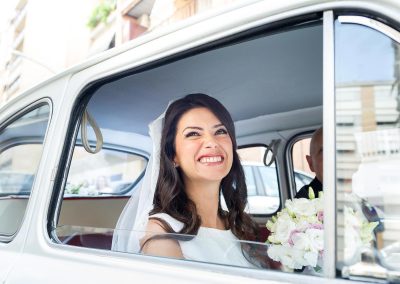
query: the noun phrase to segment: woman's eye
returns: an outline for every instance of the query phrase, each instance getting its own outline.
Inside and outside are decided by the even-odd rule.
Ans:
[[[217,135],[221,135],[228,134],[227,130],[223,128],[219,129],[218,129],[215,134]]]
[[[185,134],[186,139],[187,138],[192,137],[199,136],[201,135],[197,132],[193,131],[191,132],[189,132]]]

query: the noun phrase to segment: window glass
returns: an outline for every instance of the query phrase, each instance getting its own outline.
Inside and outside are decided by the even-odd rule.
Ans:
[[[339,268],[361,262],[361,255],[368,253],[372,257],[377,250],[383,264],[400,270],[400,244],[398,236],[400,235],[400,183],[399,174],[400,170],[399,87],[399,75],[400,45],[376,30],[362,25],[341,22],[339,17],[335,24],[335,62],[336,66],[335,81],[336,103],[336,171],[338,227],[337,231],[338,263]],[[369,275],[373,275],[375,271],[370,271]]]
[[[0,235],[10,236],[16,233],[22,222],[28,200],[32,189],[33,183],[39,164],[42,152],[44,138],[49,117],[49,105],[44,105],[27,113],[21,117],[15,120],[4,128],[0,130]]]
[[[186,261],[196,261],[237,267],[256,268],[272,268],[281,269],[281,264],[274,262],[267,256],[268,245],[263,242],[257,242],[241,241],[236,239],[226,231],[211,229],[202,227],[198,235],[179,234],[167,233],[162,234],[153,232],[133,231],[127,231],[121,232],[127,236],[134,236],[143,240],[147,240],[147,243],[142,242],[138,251],[131,251],[143,255],[155,255],[146,252],[146,244],[151,246],[154,242],[161,241],[168,241],[181,247],[186,251],[189,251],[185,257],[176,256],[171,258],[180,259]],[[57,228],[57,233],[61,242],[68,245],[77,246],[81,246],[100,249],[111,249],[112,236],[116,231],[103,229],[73,226],[65,226]],[[157,256],[163,256],[163,252],[161,251]],[[127,251],[120,251],[125,253]]]
[[[140,181],[144,174],[147,163],[147,157],[148,153],[132,148],[125,148],[120,145],[116,146],[112,144],[103,146],[101,150],[95,154],[87,152],[80,143],[80,135],[76,143],[67,180],[63,195],[63,199],[58,220],[58,226],[84,226],[100,229],[110,229],[114,228],[123,209],[127,201],[131,195],[140,186]],[[117,132],[110,133],[104,129],[100,129],[105,140],[112,140],[109,136],[124,139],[129,143],[132,137],[126,137]],[[90,137],[90,142],[95,144],[95,138]]]
[[[147,162],[146,158],[138,154],[120,151],[116,149],[110,149],[104,148],[99,152],[95,154],[88,153],[81,145],[76,145],[74,152],[65,192],[65,196],[87,196],[110,195],[123,195],[128,193],[140,179],[144,172]]]
[[[131,195],[140,187],[140,182],[144,175],[151,149],[151,141],[149,137],[141,134],[133,133],[129,129],[134,121],[125,121],[121,112],[97,111],[99,109],[106,108],[110,105],[109,101],[103,102],[104,98],[94,96],[86,108],[91,111],[96,110],[86,125],[87,135],[83,135],[82,127],[85,123],[80,124],[72,155],[71,160],[62,194],[61,205],[55,221],[60,229],[69,226],[87,228],[92,228],[95,232],[99,230],[111,230],[115,228],[119,217]],[[88,143],[93,151],[99,145],[98,152],[94,153],[85,149],[83,137],[86,137]],[[63,239],[63,235],[56,235],[58,239]],[[100,140],[105,141],[100,144]]]
[[[248,192],[248,205],[247,209],[250,214],[257,214],[268,215],[276,212],[280,205],[280,194],[277,174],[276,167],[274,162],[269,166],[264,165],[263,158],[264,158],[264,154],[267,148],[263,146],[256,146],[254,147],[244,147],[238,150],[239,155],[241,160],[245,175]],[[269,159],[273,155],[269,152],[267,158]]]
[[[243,171],[244,169],[246,184],[249,197],[250,196],[257,195],[257,191],[256,182],[253,171],[252,167],[247,165],[243,165]]]
[[[299,140],[293,145],[292,152],[292,158],[294,171],[294,175],[296,188],[297,193],[304,185],[308,185],[313,179],[315,175],[310,169],[306,159],[306,155],[309,155],[310,151],[310,144],[311,138],[304,138]]]

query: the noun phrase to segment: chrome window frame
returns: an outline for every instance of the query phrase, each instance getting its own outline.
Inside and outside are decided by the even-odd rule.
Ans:
[[[324,170],[323,168],[324,181],[324,196],[324,257],[323,261],[324,269],[324,276],[327,278],[336,278],[336,182],[335,139],[335,85],[334,76],[335,72],[334,57],[334,16],[333,11],[325,11],[323,18],[323,129],[323,148],[331,151],[323,151]]]

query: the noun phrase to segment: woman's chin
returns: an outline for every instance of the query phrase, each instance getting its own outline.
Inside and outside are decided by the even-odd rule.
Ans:
[[[223,170],[210,169],[210,170],[201,172],[201,177],[205,180],[212,181],[216,181],[220,182],[224,177],[226,177],[229,172],[230,171]]]

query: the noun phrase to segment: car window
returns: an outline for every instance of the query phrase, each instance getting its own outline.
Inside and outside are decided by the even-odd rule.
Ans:
[[[171,102],[188,94],[205,92],[225,105],[235,121],[235,134],[240,147],[239,151],[248,189],[247,207],[243,208],[242,203],[229,200],[229,204],[249,213],[252,221],[259,222],[259,228],[253,222],[254,230],[244,235],[226,229],[227,243],[237,243],[240,238],[260,241],[260,245],[264,246],[270,232],[266,226],[267,219],[281,208],[281,182],[277,176],[281,168],[274,156],[279,152],[268,151],[266,157],[273,162],[266,166],[263,159],[267,150],[266,144],[272,141],[264,136],[281,138],[280,134],[270,128],[279,127],[269,121],[270,115],[275,113],[284,116],[306,101],[302,106],[307,114],[309,105],[322,104],[322,23],[319,18],[314,21],[308,18],[306,23],[298,23],[289,29],[260,32],[260,28],[251,32],[251,37],[245,34],[220,45],[205,46],[179,56],[157,60],[157,65],[150,63],[142,69],[128,70],[123,74],[114,74],[109,78],[95,82],[96,86],[81,95],[86,99],[77,102],[66,143],[62,161],[60,165],[55,188],[56,207],[50,219],[49,233],[54,242],[90,248],[112,249],[116,226],[129,235],[135,231],[130,224],[119,224],[121,213],[134,203],[130,196],[146,196],[146,187],[141,187],[140,179],[144,175],[157,175],[159,171],[146,161],[153,153],[153,142],[149,135],[149,125],[162,114]],[[90,153],[82,149],[86,139],[81,132],[83,116],[86,112],[90,113],[104,139],[99,139],[98,132],[89,128],[87,140],[92,147],[96,146],[98,153]],[[290,130],[297,126],[289,119],[274,119]],[[267,93],[268,88],[276,90],[284,97],[293,95],[293,100],[275,100],[276,92]],[[133,185],[127,192],[117,188],[119,180],[124,185],[126,180]],[[93,190],[99,176],[104,189]],[[138,214],[148,214],[149,208],[138,208]],[[293,71],[293,65],[298,69],[308,68],[308,73]],[[215,238],[204,238],[204,247]],[[299,97],[299,92],[308,96],[306,100]],[[76,237],[83,231],[87,238]],[[301,78],[289,75],[294,73],[301,74]],[[246,219],[250,223],[249,216],[240,212]],[[220,263],[209,258],[208,263]],[[139,253],[127,249],[119,251]],[[281,72],[268,72],[280,68]],[[288,77],[293,77],[288,87]],[[245,145],[262,145],[255,147],[249,147]],[[244,96],[248,103],[242,103]],[[232,180],[234,188],[238,185]],[[272,144],[279,150],[278,144]],[[162,131],[152,134],[157,136]],[[156,183],[156,178],[150,182]]]
[[[276,169],[275,167],[260,167],[257,169],[261,172],[260,173],[264,187],[262,194],[269,196],[275,197],[279,197],[279,187]]]
[[[76,145],[73,156],[70,171],[67,182],[64,196],[69,197],[111,195],[115,196],[129,194],[129,192],[140,180],[144,173],[147,162],[147,158],[139,154],[108,148],[104,148],[99,152],[95,154],[88,153],[82,146]]]
[[[58,219],[58,226],[78,226],[109,229],[115,227],[119,216],[128,199],[135,191],[140,186],[140,182],[145,172],[149,154],[147,144],[148,140],[137,141],[137,137],[128,135],[119,131],[110,131],[102,128],[100,123],[100,130],[104,139],[108,141],[125,141],[117,146],[112,142],[108,145],[104,144],[99,152],[95,153],[90,153],[82,146],[80,133],[75,145],[67,180],[64,187],[60,211]],[[90,144],[95,144],[96,138],[93,132],[88,136]],[[131,145],[130,147],[122,146],[123,143]],[[140,149],[136,148],[136,145],[141,145]]]
[[[353,265],[362,265],[368,255],[376,265],[358,272],[366,276],[379,277],[376,268],[382,266],[400,271],[400,244],[399,240],[400,216],[400,181],[399,177],[400,167],[399,143],[400,139],[399,119],[400,115],[399,101],[400,57],[400,44],[378,30],[384,31],[388,27],[381,23],[375,24],[374,20],[356,17],[357,21],[362,20],[372,26],[345,21],[353,18],[340,17],[335,23],[335,57],[336,69],[335,73],[336,111],[336,174],[338,219],[337,238],[337,262],[345,277],[351,277]],[[399,36],[397,31],[391,30],[392,34]]]
[[[241,160],[245,175],[248,192],[248,204],[247,209],[250,214],[259,215],[269,215],[275,213],[278,209],[280,205],[280,192],[276,167],[274,161],[270,166],[266,166],[263,161],[267,147],[263,146],[253,146],[249,147],[243,146],[237,151]],[[268,159],[272,156],[271,152],[268,153]]]
[[[267,255],[268,245],[263,242],[257,242],[241,241],[231,237],[227,237],[225,232],[221,234],[222,231],[204,228],[200,228],[201,233],[197,235],[166,233],[162,234],[148,231],[139,231],[131,230],[123,231],[122,235],[128,237],[134,237],[143,240],[147,240],[147,244],[142,241],[138,249],[137,254],[146,255],[153,255],[146,252],[145,246],[161,240],[168,240],[178,243],[182,248],[191,247],[190,254],[183,257],[173,257],[185,261],[192,261],[217,264],[236,267],[255,268],[270,268],[281,269],[281,265],[271,260]],[[110,248],[111,239],[115,231],[101,229],[95,230],[85,227],[64,226],[57,228],[57,232],[62,243],[75,246],[83,246],[93,248]],[[212,255],[208,254],[204,254],[204,251],[211,251]],[[95,237],[99,240],[96,242],[92,241]],[[195,260],[191,260],[191,256],[196,256]],[[122,254],[127,252],[125,250],[121,250]]]
[[[300,190],[302,186],[309,184],[314,179],[307,174],[303,173],[296,172],[294,173],[295,177],[296,185],[296,190],[298,191]]]
[[[30,194],[32,189],[35,176],[38,169],[43,147],[43,143],[49,118],[49,105],[43,105],[34,109],[15,119],[10,123],[0,128],[0,235],[5,236],[5,240],[15,234],[21,225]]]
[[[254,175],[252,166],[243,165],[243,169],[244,171],[247,189],[248,192],[247,192],[249,196],[252,196],[257,195],[257,191],[256,182]]]
[[[292,151],[292,160],[294,171],[294,178],[296,189],[296,193],[304,186],[309,184],[313,179],[315,175],[310,169],[306,159],[306,155],[309,155],[309,151],[311,138],[307,137],[298,140],[293,144]]]

